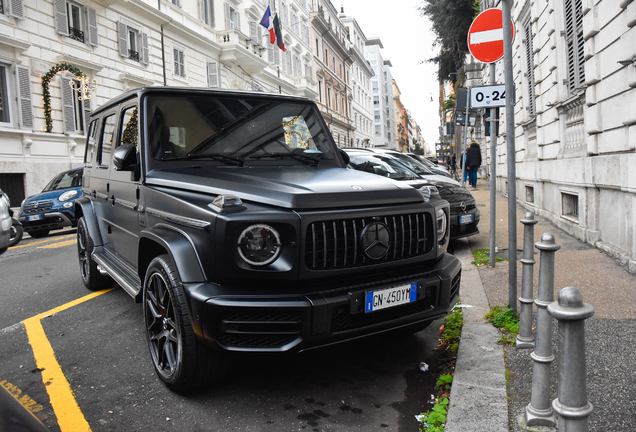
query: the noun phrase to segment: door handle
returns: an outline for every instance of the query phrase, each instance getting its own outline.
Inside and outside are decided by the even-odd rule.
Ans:
[[[113,196],[112,195],[109,199],[109,200],[112,206],[113,205],[114,207],[115,203],[115,197]]]

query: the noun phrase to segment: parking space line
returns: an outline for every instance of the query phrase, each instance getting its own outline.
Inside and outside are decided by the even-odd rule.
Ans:
[[[46,243],[48,243],[59,240],[68,239],[72,237],[75,237],[75,234],[72,234],[63,236],[57,237],[55,237],[26,244],[13,246],[9,249],[14,249],[28,247]]]
[[[73,239],[61,242],[53,243],[47,245],[41,246],[36,247],[38,248],[56,248],[65,246],[77,243],[77,239],[73,238]]]
[[[79,407],[69,383],[56,359],[54,351],[44,331],[41,320],[46,317],[68,309],[105,293],[112,291],[114,287],[106,290],[95,292],[25,320],[23,322],[36,362],[37,367],[42,371],[42,379],[48,394],[53,409],[57,418],[58,424],[62,432],[81,431],[92,431]]]

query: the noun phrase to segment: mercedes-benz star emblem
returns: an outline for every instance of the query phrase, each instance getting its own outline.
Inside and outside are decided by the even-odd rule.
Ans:
[[[462,211],[465,211],[466,209],[466,203],[462,201],[460,204],[460,207]]]
[[[378,222],[372,222],[364,228],[361,234],[361,242],[364,254],[370,259],[377,260],[386,256],[391,244],[390,235],[388,227],[384,223]]]

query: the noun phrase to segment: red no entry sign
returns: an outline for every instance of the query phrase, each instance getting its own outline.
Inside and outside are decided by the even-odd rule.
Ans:
[[[478,15],[472,23],[468,33],[468,47],[472,55],[479,61],[485,63],[492,63],[502,58],[504,54],[503,39],[502,10],[497,8],[493,8],[485,10]],[[511,19],[511,34],[514,39],[514,25]]]

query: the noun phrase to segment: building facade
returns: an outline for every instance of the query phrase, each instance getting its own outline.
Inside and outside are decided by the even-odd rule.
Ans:
[[[349,51],[353,59],[350,75],[352,93],[350,114],[355,129],[353,142],[351,144],[352,147],[370,147],[373,141],[373,114],[371,108],[372,101],[371,94],[371,80],[373,76],[373,71],[369,63],[365,57],[365,48],[367,39],[354,17],[342,16],[341,12],[341,19],[347,30],[347,39],[349,43]]]
[[[374,74],[371,80],[371,94],[373,103],[372,106],[374,116],[373,147],[396,148],[396,128],[394,107],[392,77],[390,69],[392,65],[389,59],[385,59],[382,52],[383,46],[380,38],[370,38],[366,44],[365,55],[370,64]]]
[[[515,131],[506,131],[504,109],[500,119],[500,137],[497,143],[497,179],[499,190],[507,191],[506,145],[505,136],[514,134],[516,146],[516,192],[519,202],[584,241],[599,247],[620,259],[632,272],[636,272],[636,169],[636,82],[636,1],[630,0],[526,0],[514,3],[512,14],[517,34],[513,44],[513,73],[517,90],[514,115]],[[496,81],[503,84],[503,64],[496,64]],[[501,6],[499,1],[482,1],[482,9]],[[489,83],[487,67],[483,83]]]
[[[2,1],[0,20],[0,148],[0,187],[8,193],[14,206],[26,196],[38,192],[57,173],[83,164],[86,120],[91,110],[127,90],[141,86],[158,85],[203,87],[256,90],[318,98],[318,86],[314,79],[310,18],[311,7],[306,0],[202,0],[198,1],[160,0],[56,0],[51,2],[36,0]],[[268,42],[268,33],[259,23],[268,5],[281,18],[286,52]],[[77,89],[83,76],[89,79],[89,98],[79,101]]]
[[[315,79],[318,84],[318,105],[338,146],[343,147],[351,146],[354,138],[354,126],[350,116],[350,104],[352,98],[350,80],[350,69],[353,61],[346,42],[347,34],[345,25],[340,21],[338,12],[329,0],[312,0],[310,11],[314,47],[313,52],[313,61],[315,72]]]

